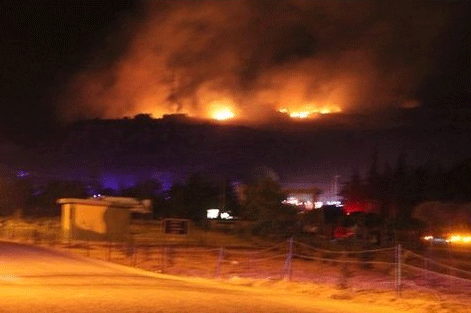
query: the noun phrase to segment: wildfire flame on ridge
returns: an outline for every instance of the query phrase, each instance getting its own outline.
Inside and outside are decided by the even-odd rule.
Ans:
[[[287,114],[289,117],[297,119],[301,119],[312,118],[320,114],[322,115],[329,114],[339,113],[342,112],[341,108],[337,106],[326,106],[319,109],[314,109],[308,108],[310,109],[295,110],[291,110],[287,108],[282,108],[277,111],[283,114]]]

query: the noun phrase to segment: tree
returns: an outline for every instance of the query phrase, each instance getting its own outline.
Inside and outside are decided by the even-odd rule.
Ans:
[[[25,212],[27,212],[31,205],[33,191],[33,187],[30,179],[26,178],[21,178],[16,180],[12,187],[11,197],[12,197],[14,202],[16,213],[18,217],[22,217]]]
[[[119,196],[132,197],[141,200],[151,199],[152,203],[152,214],[153,218],[157,218],[158,216],[162,215],[163,211],[164,203],[164,198],[161,191],[162,187],[161,183],[155,179],[149,179],[137,183],[135,186],[128,188],[119,190]]]
[[[471,201],[471,157],[454,166],[451,170],[447,172],[444,176],[445,197],[448,199],[458,201]]]
[[[220,187],[219,198],[219,203],[218,207],[221,212],[230,212],[231,215],[236,217],[240,216],[240,205],[239,200],[233,185],[229,180],[225,179],[221,181]]]
[[[379,197],[380,189],[379,191],[380,185],[380,178],[377,170],[378,156],[378,151],[376,147],[375,148],[372,155],[372,163],[369,171],[368,182],[368,189],[369,197],[372,199],[376,199]]]
[[[395,197],[395,202],[397,206],[397,221],[399,224],[406,225],[410,220],[411,215],[412,211],[412,202],[413,192],[411,189],[411,176],[409,170],[410,170],[406,164],[405,154],[398,157],[397,164],[395,170],[393,174],[393,193]]]
[[[29,178],[28,177],[24,178],[17,178],[13,180],[4,180],[0,181],[0,205],[1,215],[7,215],[16,214],[19,218],[30,208],[32,196],[32,184]]]
[[[346,201],[354,202],[358,202],[362,201],[366,199],[366,188],[362,181],[357,168],[349,180],[344,184],[340,192],[341,197]]]
[[[256,221],[260,224],[270,225],[268,231],[274,232],[282,230],[292,219],[296,213],[295,209],[291,206],[282,203],[286,199],[286,195],[282,191],[279,183],[268,177],[262,179],[256,180],[247,186],[245,202],[243,206],[242,217],[246,219]]]
[[[217,207],[219,202],[219,189],[214,184],[203,178],[203,176],[199,174],[195,174],[190,176],[184,184],[179,183],[175,183],[169,192],[169,200],[168,202],[169,210],[167,214],[172,217],[188,218],[194,221],[200,222],[204,220],[206,216],[206,210]]]
[[[135,186],[121,190],[120,191],[120,195],[128,197],[133,197],[139,199],[152,199],[159,195],[161,188],[161,184],[158,180],[154,179],[149,179],[137,183]]]
[[[59,207],[56,202],[59,198],[85,198],[88,196],[87,191],[87,187],[85,183],[81,181],[72,181],[56,180],[50,180],[41,192],[33,198],[35,208],[38,210],[34,213],[37,215],[58,215],[60,212]]]

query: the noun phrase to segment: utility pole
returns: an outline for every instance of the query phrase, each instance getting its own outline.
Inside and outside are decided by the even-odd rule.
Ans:
[[[337,200],[338,194],[338,180],[341,176],[336,174],[335,176],[334,174],[333,181],[333,194],[336,200]]]
[[[226,203],[226,190],[227,180],[223,178],[220,198],[221,204],[220,202],[221,208],[220,206],[220,211],[225,211]]]

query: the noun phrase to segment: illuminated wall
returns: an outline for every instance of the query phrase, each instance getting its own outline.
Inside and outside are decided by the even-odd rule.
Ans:
[[[86,240],[104,240],[119,241],[127,239],[129,231],[130,217],[130,211],[128,207],[115,205],[113,202],[90,199],[61,199],[57,202],[62,205],[62,230],[65,239]]]

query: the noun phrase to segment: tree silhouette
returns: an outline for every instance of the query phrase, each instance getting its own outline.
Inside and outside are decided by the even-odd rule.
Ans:
[[[290,205],[283,204],[283,202],[286,198],[286,194],[282,192],[280,184],[269,177],[268,177],[255,180],[246,186],[246,197],[242,212],[242,218],[258,222],[259,226],[261,226],[260,232],[274,232],[285,231],[292,226],[296,214],[296,210]]]
[[[85,183],[81,181],[50,180],[41,192],[36,195],[33,200],[36,211],[35,213],[39,215],[47,215],[47,216],[60,214],[60,209],[56,202],[59,198],[85,198],[88,196],[87,191],[87,187]]]
[[[200,174],[192,174],[184,184],[179,183],[175,183],[169,192],[168,211],[165,213],[172,217],[188,218],[194,221],[200,222],[204,220],[206,216],[206,210],[218,207],[219,199],[219,191],[217,187],[206,179]]]

